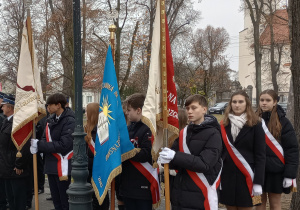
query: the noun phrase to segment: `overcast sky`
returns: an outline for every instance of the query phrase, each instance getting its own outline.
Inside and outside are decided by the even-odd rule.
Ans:
[[[240,0],[203,0],[199,3],[195,0],[198,3],[195,3],[196,8],[201,11],[202,15],[201,14],[202,18],[198,25],[200,28],[204,28],[208,25],[212,25],[214,27],[224,27],[229,34],[230,38],[230,44],[226,53],[230,62],[230,68],[237,71],[238,69],[239,44],[239,32],[243,30],[244,18],[243,12],[240,12]]]

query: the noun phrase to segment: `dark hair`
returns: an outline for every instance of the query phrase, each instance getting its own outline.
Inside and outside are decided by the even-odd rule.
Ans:
[[[270,119],[267,126],[272,135],[274,136],[277,141],[280,141],[282,127],[281,125],[277,111],[278,94],[273,90],[267,89],[269,90],[265,90],[262,92],[261,93],[259,97],[260,97],[264,94],[267,94],[272,97],[272,98],[275,103],[276,100],[276,105],[272,108]],[[260,106],[258,104],[258,110],[257,108],[256,114],[260,117],[262,117],[262,114],[263,112]]]
[[[89,144],[90,144],[92,139],[92,135],[91,133],[94,128],[97,124],[98,123],[99,107],[99,103],[89,103],[86,108],[87,114],[87,123],[84,128],[84,131],[88,134],[85,137],[85,141]]]
[[[133,109],[137,109],[140,108],[141,110],[144,104],[145,99],[145,95],[141,93],[136,93],[129,96],[129,98],[127,100],[127,106],[131,106]]]
[[[56,104],[61,104],[61,106],[64,110],[66,103],[67,105],[67,102],[66,97],[62,94],[60,93],[56,93],[51,95],[47,98],[47,102],[46,102],[48,105],[53,104],[58,105]]]
[[[246,125],[250,127],[252,127],[258,123],[259,119],[259,117],[254,113],[251,102],[249,98],[249,97],[245,91],[241,90],[242,91],[238,91],[232,94],[230,101],[228,104],[227,108],[226,108],[224,117],[223,122],[224,126],[226,126],[228,125],[230,120],[229,119],[229,113],[233,114],[232,108],[231,103],[232,105],[232,100],[234,96],[240,95],[245,97],[246,104],[246,108],[245,112],[247,116],[247,120]]]
[[[195,94],[190,96],[186,99],[185,106],[189,106],[190,104],[194,102],[198,102],[202,107],[208,107],[208,103],[205,97],[199,94]]]

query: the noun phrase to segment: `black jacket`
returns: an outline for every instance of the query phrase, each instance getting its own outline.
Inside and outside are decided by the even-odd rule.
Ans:
[[[74,131],[75,127],[75,119],[74,112],[69,108],[65,108],[64,112],[61,115],[58,121],[55,121],[57,115],[53,114],[47,120],[48,125],[50,130],[50,134],[53,142],[47,142],[46,137],[46,132],[44,132],[43,138],[38,143],[38,148],[39,152],[44,153],[45,157],[44,174],[53,174],[58,175],[57,168],[57,162],[58,162],[56,157],[51,154],[54,153],[59,153],[63,156],[67,155],[69,152],[73,150],[73,137],[72,135]],[[71,158],[69,161],[68,174],[71,175]]]
[[[277,112],[282,128],[281,133],[281,137],[279,142],[283,148],[285,161],[285,165],[283,164],[271,149],[267,145],[266,150],[266,157],[267,155],[266,164],[266,172],[277,173],[282,173],[283,177],[295,179],[297,175],[299,160],[299,154],[298,143],[294,129],[289,120],[285,116],[283,109],[278,105]],[[271,113],[269,112],[262,113],[262,117],[265,121],[267,126],[270,119]]]
[[[0,133],[0,178],[19,178],[29,176],[29,171],[31,159],[31,154],[29,149],[30,147],[30,140],[28,140],[21,150],[22,157],[18,158],[16,156],[17,152],[18,152],[11,138],[12,125],[13,121],[13,117],[8,121],[5,119],[1,128]],[[14,169],[14,168],[21,169],[23,169],[23,173],[21,175],[17,175]]]
[[[264,178],[266,157],[265,153],[266,149],[265,137],[261,121],[256,126],[250,127],[245,125],[240,131],[234,142],[231,133],[231,124],[225,127],[226,132],[229,140],[233,145],[247,161],[252,169],[254,173],[254,178],[253,183],[263,186],[264,182]],[[226,205],[234,206],[247,207],[252,207],[252,200],[247,186],[245,177],[242,173],[237,167],[234,163],[229,154],[225,146],[224,145],[223,156],[223,168],[221,176],[221,184],[222,190],[220,190],[220,202]]]
[[[127,160],[122,163],[121,185],[120,189],[120,193],[122,196],[135,199],[152,200],[150,188],[150,183],[143,175],[139,170],[135,168],[129,160]],[[151,148],[152,148],[151,142],[148,137],[151,137],[151,132],[148,126],[140,121],[138,122],[132,122],[128,127],[129,135],[130,139],[138,139],[138,145],[134,145],[142,150],[132,158],[130,160],[143,163],[144,162],[148,162],[152,164]]]
[[[176,153],[173,160],[170,163],[170,168],[178,170],[178,172],[173,183],[171,197],[172,209],[191,210],[204,209],[204,197],[202,192],[198,186],[194,182],[187,173],[186,169],[196,172],[204,174],[211,186],[216,179],[218,175],[222,165],[221,161],[222,143],[220,127],[215,117],[209,115],[205,115],[205,120],[199,125],[189,124],[187,130],[186,142],[191,154],[188,154],[183,152],[179,152],[179,139],[176,139],[172,147],[172,148]]]

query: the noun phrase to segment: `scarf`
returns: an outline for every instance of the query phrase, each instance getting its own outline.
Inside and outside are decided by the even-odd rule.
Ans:
[[[245,124],[247,120],[247,118],[246,113],[241,114],[243,115],[238,116],[231,114],[229,114],[229,119],[231,123],[231,132],[233,139],[234,142],[240,131],[243,127]]]

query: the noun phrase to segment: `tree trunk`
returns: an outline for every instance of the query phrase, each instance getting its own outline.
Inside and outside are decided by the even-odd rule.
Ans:
[[[292,27],[291,36],[291,53],[292,63],[291,68],[293,84],[294,94],[294,108],[295,106],[294,115],[294,128],[298,139],[300,142],[300,108],[299,110],[300,104],[300,61],[300,11],[300,1],[298,0],[291,0],[290,9],[292,21],[291,19],[291,29]],[[298,170],[297,187],[299,192],[295,193],[294,193],[292,198],[291,205],[291,209],[295,210],[299,209],[300,203],[300,174]]]

